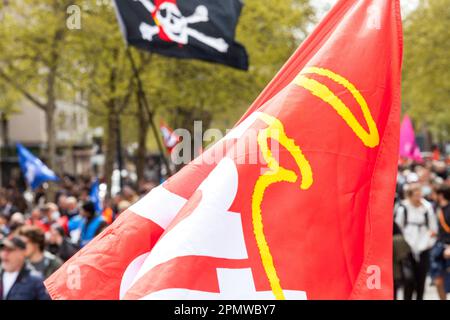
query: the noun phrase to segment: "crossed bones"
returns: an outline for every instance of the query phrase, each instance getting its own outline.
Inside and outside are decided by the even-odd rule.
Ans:
[[[208,10],[206,6],[202,5],[197,6],[193,14],[188,17],[184,17],[176,4],[169,2],[163,2],[158,8],[149,0],[135,0],[133,1],[139,1],[154,17],[156,25],[150,25],[144,22],[140,24],[139,29],[144,40],[152,41],[154,36],[159,35],[161,28],[171,41],[184,45],[188,43],[189,36],[218,51],[224,53],[228,51],[229,46],[223,38],[214,38],[206,35],[196,30],[189,27],[188,25],[200,22],[205,22],[209,21]]]

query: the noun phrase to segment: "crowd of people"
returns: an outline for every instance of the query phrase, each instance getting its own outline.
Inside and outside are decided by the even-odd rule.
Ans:
[[[92,198],[91,192],[94,181],[93,176],[73,177],[67,176],[59,182],[54,202],[47,201],[44,188],[36,190],[30,199],[13,182],[6,188],[0,189],[0,299],[50,299],[42,281],[47,278],[65,262],[110,224],[133,203],[150,191],[157,184],[150,182],[142,183],[133,188],[130,184],[125,184],[121,192],[102,201],[101,211]],[[427,277],[431,277],[440,298],[444,300],[450,288],[450,162],[429,159],[421,163],[403,162],[399,165],[394,212],[394,240],[393,249],[395,298],[403,290],[402,299],[423,299]]]
[[[440,299],[445,300],[450,290],[450,167],[448,162],[437,160],[429,159],[421,163],[414,163],[410,161],[403,162],[399,165],[394,213],[394,279],[395,297],[398,298],[399,291],[403,291],[403,299],[408,300],[416,299],[422,300],[425,293],[427,278],[431,278],[431,284],[436,287],[437,293]]]
[[[130,185],[125,185],[121,192],[110,198],[105,198],[100,208],[90,196],[92,186],[95,181],[91,176],[74,178],[67,175],[58,185],[54,202],[47,201],[45,190],[39,187],[33,194],[32,201],[27,201],[25,193],[19,191],[14,182],[6,188],[0,189],[0,259],[1,263],[0,274],[0,299],[43,300],[50,298],[43,284],[43,280],[47,278],[78,251],[110,224],[133,203],[152,189],[156,184],[149,182],[140,184],[138,188],[134,188]]]

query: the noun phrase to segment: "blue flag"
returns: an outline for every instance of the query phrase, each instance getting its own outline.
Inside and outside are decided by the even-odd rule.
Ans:
[[[40,186],[43,183],[47,181],[58,181],[59,179],[54,172],[47,167],[40,159],[35,156],[27,149],[19,143],[17,143],[16,146],[19,159],[19,163],[23,174],[28,184],[33,190]]]
[[[99,181],[98,179],[92,184],[91,189],[89,195],[91,201],[94,203],[96,211],[98,214],[102,212],[102,206],[100,197],[99,192]]]

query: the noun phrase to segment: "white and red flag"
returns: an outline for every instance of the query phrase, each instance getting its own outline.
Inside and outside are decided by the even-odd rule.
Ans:
[[[169,155],[170,155],[175,147],[180,141],[180,136],[177,135],[165,122],[161,121],[160,126],[160,131],[162,135],[163,139],[164,145],[166,148]]]
[[[115,222],[65,264],[45,282],[52,297],[56,299],[387,299],[393,298],[392,277],[392,214],[399,147],[402,40],[399,0],[342,0],[336,5],[309,38],[303,43],[257,99],[234,129],[226,136],[162,185],[156,188],[121,215]],[[243,141],[256,147],[250,152]],[[256,155],[261,162],[248,159]]]

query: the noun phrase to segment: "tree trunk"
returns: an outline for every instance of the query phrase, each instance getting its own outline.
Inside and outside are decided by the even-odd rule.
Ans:
[[[55,172],[58,171],[56,167],[56,136],[55,123],[54,119],[55,115],[55,107],[49,107],[45,115],[46,117],[47,144],[47,159],[48,157],[47,163],[48,167]]]
[[[138,111],[136,115],[139,127],[138,134],[138,144],[136,164],[136,170],[138,186],[140,182],[145,180],[145,169],[147,150],[146,145],[149,126],[149,121],[141,99],[139,93],[137,95]]]
[[[47,107],[45,114],[46,118],[47,145],[47,166],[56,173],[60,172],[56,167],[56,134],[54,116],[55,118],[55,111],[56,107],[54,102],[50,102]],[[49,187],[46,194],[48,201],[55,201],[56,190],[56,186],[54,182],[49,182]]]
[[[118,137],[117,138],[118,129],[117,127],[120,122],[118,120],[119,114],[117,108],[117,101],[115,97],[116,93],[117,70],[115,64],[111,68],[109,78],[109,91],[110,97],[108,101],[106,106],[108,110],[108,114],[106,146],[105,167],[104,173],[105,175],[105,181],[107,185],[107,197],[111,196],[112,182],[112,176],[114,168],[115,156],[117,151],[117,147]],[[114,48],[112,52],[115,61],[117,61],[119,54],[118,48]]]
[[[8,146],[10,141],[9,136],[9,121],[7,116],[5,112],[2,112],[1,116],[2,130],[2,134],[3,144],[5,147]]]
[[[56,83],[57,79],[56,79],[60,55],[59,48],[60,43],[63,41],[65,34],[64,28],[56,30],[50,50],[51,50],[51,57],[47,79],[47,86],[46,90],[47,102],[45,108],[46,123],[47,139],[48,165],[50,169],[55,171],[55,173],[59,173],[59,171],[56,167],[56,140],[55,115],[57,106],[56,105]],[[47,193],[47,198],[51,201],[55,201],[56,189],[56,185],[50,181]]]
[[[116,151],[117,141],[117,116],[114,108],[110,105],[108,113],[107,129],[106,136],[106,147],[105,164],[104,175],[105,182],[107,186],[107,195],[111,197],[112,177],[114,167]]]

